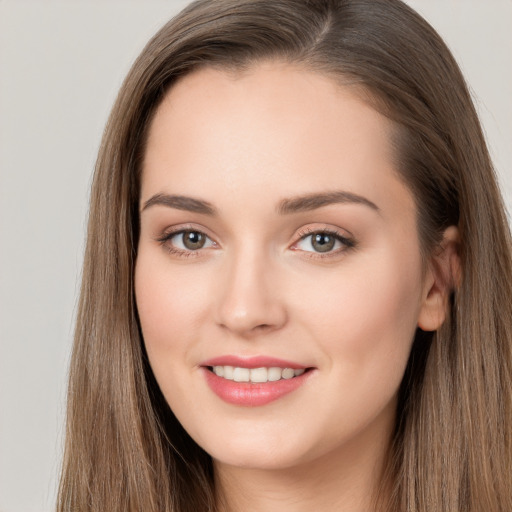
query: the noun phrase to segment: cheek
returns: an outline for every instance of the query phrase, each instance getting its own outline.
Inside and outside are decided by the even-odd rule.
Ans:
[[[397,387],[403,375],[416,329],[421,301],[421,264],[419,255],[412,253],[399,253],[390,249],[359,258],[355,257],[337,272],[331,272],[328,279],[318,279],[304,285],[309,292],[301,297],[308,297],[303,303],[296,302],[297,317],[314,335],[334,372],[347,383],[378,388],[380,382],[392,387]]]
[[[318,279],[303,283],[303,288],[308,290],[307,294],[302,293],[303,302],[295,302],[297,319],[301,324],[301,332],[308,331],[315,340],[317,349],[321,351],[322,373],[326,384],[314,405],[319,411],[316,419],[326,450],[342,438],[349,438],[356,432],[362,432],[368,427],[393,421],[396,404],[395,398],[404,374],[416,328],[421,297],[420,260],[413,255],[404,263],[403,259],[396,259],[394,252],[382,252],[377,258],[364,258],[358,259],[336,272],[331,272],[329,279]]]
[[[166,260],[166,256],[148,254],[140,252],[138,258],[135,269],[135,291],[137,307],[146,349],[156,375],[159,362],[166,360],[168,365],[173,360],[172,356],[185,353],[192,339],[197,338],[196,329],[207,309],[206,304],[209,294],[203,285],[198,286],[197,282],[205,282],[200,272],[196,272],[194,276],[195,282],[190,282],[191,274],[178,266],[171,267]]]

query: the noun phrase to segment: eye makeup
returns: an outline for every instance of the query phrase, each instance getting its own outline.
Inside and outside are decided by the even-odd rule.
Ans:
[[[325,227],[319,228],[306,227],[298,231],[298,236],[299,240],[292,245],[291,249],[304,252],[308,257],[315,258],[326,258],[338,256],[342,253],[355,248],[357,243],[352,236],[348,237],[335,229]]]
[[[335,257],[356,247],[356,242],[352,236],[346,236],[346,232],[342,233],[335,229],[306,227],[298,231],[295,242],[290,246],[291,250],[303,253],[305,257],[322,259]],[[211,238],[203,231],[191,225],[176,227],[163,233],[156,240],[166,251],[175,256],[188,258],[200,256],[206,250],[218,248],[219,244]]]
[[[180,226],[163,232],[156,240],[166,251],[173,255],[180,257],[196,257],[200,255],[202,250],[218,247],[218,244],[214,241],[203,231],[193,226]]]

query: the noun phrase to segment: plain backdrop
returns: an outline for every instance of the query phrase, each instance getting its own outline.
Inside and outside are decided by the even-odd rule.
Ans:
[[[54,508],[63,438],[66,380],[79,282],[91,174],[104,125],[118,89],[132,62],[150,36],[186,3],[182,1],[0,0],[0,512],[46,512]],[[512,204],[512,0],[409,0],[410,4],[422,13],[446,40],[465,72],[481,116],[509,210]]]

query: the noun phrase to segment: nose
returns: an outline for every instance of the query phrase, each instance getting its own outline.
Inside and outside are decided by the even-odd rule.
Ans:
[[[283,290],[279,285],[279,271],[269,259],[255,252],[246,251],[226,262],[225,268],[219,275],[220,285],[218,289],[217,318],[217,324],[234,334],[246,338],[250,338],[262,333],[267,333],[280,329],[286,324],[288,315],[283,298],[284,294]]]

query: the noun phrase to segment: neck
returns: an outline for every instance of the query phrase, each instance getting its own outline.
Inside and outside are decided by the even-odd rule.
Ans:
[[[385,435],[357,441],[351,446],[346,446],[314,459],[289,468],[270,469],[244,468],[224,464],[217,461],[214,463],[218,506],[219,512],[236,512],[242,510],[246,512],[310,512],[314,510],[345,512],[367,512],[375,509],[377,498],[382,499],[384,490],[381,486],[388,448],[392,432],[388,431]]]

